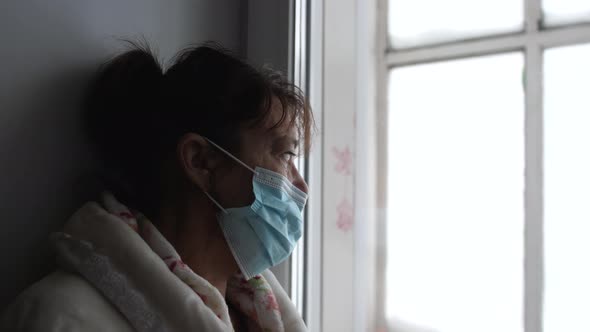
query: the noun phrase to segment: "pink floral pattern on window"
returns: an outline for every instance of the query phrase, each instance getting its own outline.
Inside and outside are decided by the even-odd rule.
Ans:
[[[349,147],[347,146],[341,149],[333,146],[332,150],[336,163],[335,162],[334,170],[338,173],[343,175],[347,175],[347,176],[352,174],[352,154]]]
[[[337,207],[337,215],[338,213],[337,222],[337,227],[342,231],[346,232],[352,229],[353,223],[353,207],[351,203],[348,198],[343,198]]]

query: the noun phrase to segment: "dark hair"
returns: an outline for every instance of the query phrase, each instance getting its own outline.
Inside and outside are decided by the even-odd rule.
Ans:
[[[148,212],[157,208],[162,190],[160,183],[164,162],[173,156],[179,139],[186,133],[195,132],[210,139],[233,152],[237,152],[239,128],[259,124],[269,113],[273,98],[277,98],[282,105],[283,115],[276,126],[288,119],[297,127],[304,149],[308,151],[314,124],[309,104],[303,93],[280,73],[267,67],[259,70],[217,45],[209,43],[183,50],[174,59],[172,66],[165,72],[149,47],[132,43],[132,49],[114,58],[102,66],[90,90],[86,102],[85,119],[88,134],[102,161],[102,177],[109,190],[131,207]]]

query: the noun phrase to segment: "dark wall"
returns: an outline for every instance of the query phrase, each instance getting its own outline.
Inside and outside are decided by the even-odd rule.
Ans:
[[[122,48],[122,43],[117,39],[145,37],[154,47],[162,60],[168,60],[177,50],[188,44],[214,39],[231,49],[245,53],[244,36],[239,26],[244,23],[246,7],[238,0],[52,0],[8,0],[0,2],[0,131],[0,260],[2,264],[0,280],[0,310],[31,282],[38,279],[53,266],[53,258],[49,250],[47,236],[50,231],[59,229],[68,216],[84,201],[94,194],[93,185],[84,180],[94,162],[83,141],[78,119],[80,98],[90,76],[99,64]]]

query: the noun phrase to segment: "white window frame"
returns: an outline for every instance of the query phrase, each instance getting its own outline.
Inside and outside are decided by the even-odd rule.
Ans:
[[[543,54],[546,49],[581,44],[590,43],[590,23],[582,23],[550,27],[543,27],[541,0],[524,0],[525,10],[524,28],[521,32],[451,42],[408,49],[393,49],[388,45],[387,14],[387,0],[379,0],[378,37],[378,64],[379,68],[378,87],[379,104],[377,118],[378,142],[378,171],[381,179],[387,179],[387,128],[381,124],[387,124],[387,74],[392,68],[419,64],[517,51],[523,52],[525,59],[525,167],[524,269],[523,320],[524,332],[543,332],[543,292],[544,288],[543,227]],[[382,212],[379,216],[379,241],[377,281],[380,291],[377,295],[377,307],[385,309],[385,272],[384,268],[386,259],[386,215]],[[378,206],[385,207],[387,182],[383,180],[378,188]],[[377,315],[377,326],[389,326],[383,309]]]
[[[321,299],[322,281],[322,208],[321,192],[323,191],[322,171],[323,163],[323,148],[320,134],[313,138],[317,141],[308,157],[299,159],[298,168],[310,187],[316,195],[311,196],[307,203],[305,211],[303,238],[295,249],[290,261],[290,296],[295,306],[303,318],[310,331],[320,331],[322,324],[322,303]],[[307,95],[314,114],[316,127],[321,130],[323,126],[322,122],[323,48],[323,0],[290,0],[290,17],[293,21],[289,24],[291,28],[290,35],[290,66],[289,71],[295,84]]]

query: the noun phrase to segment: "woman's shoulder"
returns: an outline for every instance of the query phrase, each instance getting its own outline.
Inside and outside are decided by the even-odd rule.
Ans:
[[[15,300],[0,316],[0,330],[21,331],[59,331],[68,330],[101,331],[108,327],[108,331],[129,331],[133,330],[127,321],[105,297],[81,276],[61,270],[58,270],[32,285],[19,295]]]

